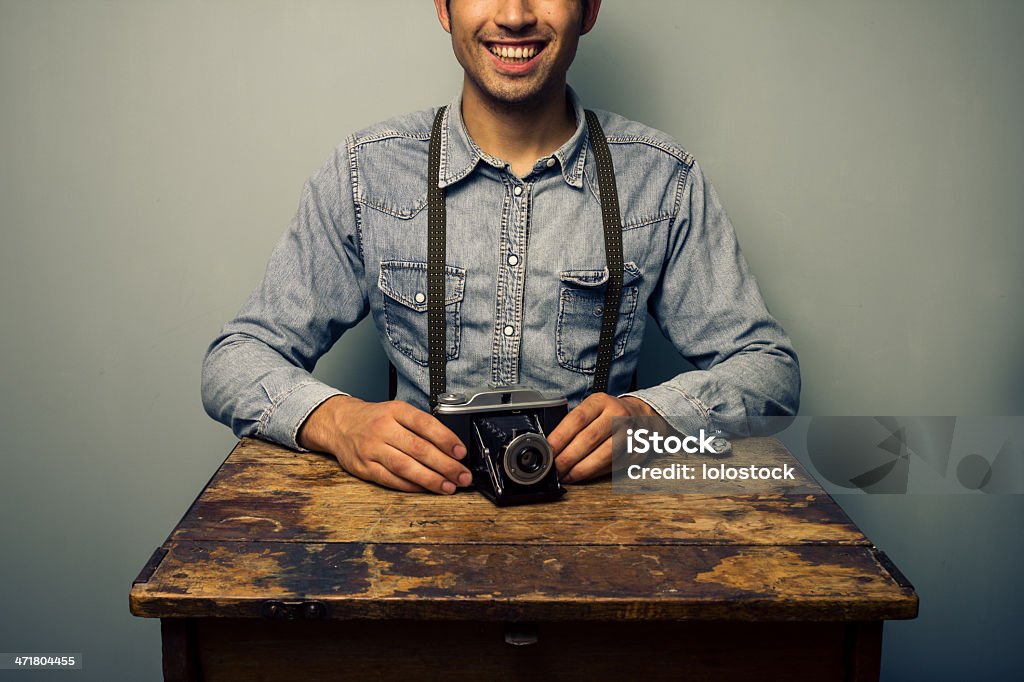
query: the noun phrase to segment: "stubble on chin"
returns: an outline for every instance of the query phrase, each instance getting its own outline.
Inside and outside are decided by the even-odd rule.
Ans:
[[[560,87],[551,71],[551,65],[541,65],[541,71],[528,78],[503,77],[495,72],[488,56],[477,52],[485,41],[474,38],[473,43],[461,45],[453,44],[455,55],[463,69],[466,78],[480,94],[488,105],[496,109],[514,109],[542,102],[550,93]]]
[[[478,65],[480,71],[468,67],[462,63],[466,77],[488,105],[496,109],[516,109],[543,102],[558,85],[555,78],[549,73],[538,73],[529,78],[503,78],[499,75],[486,73],[492,65],[484,63]]]

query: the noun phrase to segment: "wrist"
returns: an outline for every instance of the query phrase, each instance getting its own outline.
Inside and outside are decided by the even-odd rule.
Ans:
[[[646,402],[634,396],[625,396],[620,399],[625,405],[631,416],[636,417],[656,417],[660,415]]]
[[[339,415],[350,410],[355,404],[362,403],[360,399],[346,395],[337,395],[329,398],[312,411],[300,427],[297,436],[297,442],[301,447],[312,451],[323,452],[330,452],[330,443],[334,440],[333,435],[338,431]]]

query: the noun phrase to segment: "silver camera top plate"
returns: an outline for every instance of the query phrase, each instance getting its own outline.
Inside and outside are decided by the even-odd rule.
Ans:
[[[470,395],[459,393],[446,393],[438,396],[435,413],[450,415],[472,413],[506,409],[539,409],[567,405],[568,401],[565,397],[553,398],[544,397],[539,391],[515,385],[483,390]]]

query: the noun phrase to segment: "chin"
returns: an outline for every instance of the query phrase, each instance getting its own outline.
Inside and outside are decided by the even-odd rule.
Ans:
[[[529,105],[540,101],[539,93],[525,93],[521,94],[493,93],[488,93],[490,98],[497,103],[506,106],[512,107]]]
[[[523,106],[543,101],[550,87],[545,84],[519,88],[506,88],[499,85],[478,83],[478,89],[489,99],[496,103],[506,106]]]

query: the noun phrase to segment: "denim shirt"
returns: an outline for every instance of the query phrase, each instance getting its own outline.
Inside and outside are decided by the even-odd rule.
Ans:
[[[397,399],[428,408],[426,260],[428,146],[435,109],[384,121],[349,137],[306,184],[297,213],[273,252],[262,281],[209,347],[203,366],[202,392],[205,410],[240,436],[256,436],[298,449],[297,432],[306,418],[323,400],[343,392],[312,377],[310,371],[341,335],[369,313],[398,376]],[[520,384],[569,399],[571,407],[584,398],[593,381],[607,273],[598,182],[582,106],[570,88],[578,129],[556,152],[537,161],[528,175],[517,178],[508,164],[480,150],[468,134],[461,115],[461,96],[456,96],[444,117],[439,185],[445,189],[447,205],[446,295],[448,391],[468,393],[495,384]],[[783,329],[768,313],[718,197],[692,156],[668,135],[611,113],[597,111],[613,159],[622,217],[624,280],[608,393],[624,396],[638,361],[648,312],[680,354],[697,367],[666,382],[627,393],[642,399],[680,431],[692,434],[744,416],[796,414],[800,382],[797,358]]]

